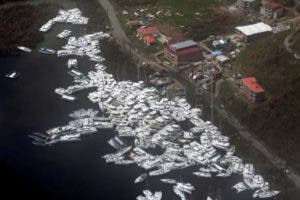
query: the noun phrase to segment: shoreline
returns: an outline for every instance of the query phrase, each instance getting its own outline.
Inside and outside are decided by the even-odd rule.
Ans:
[[[225,119],[236,129],[238,133],[245,141],[250,143],[254,148],[260,152],[278,169],[282,171],[288,168],[289,172],[286,176],[295,184],[295,185],[299,190],[300,186],[300,175],[294,170],[290,167],[286,166],[285,161],[269,149],[264,143],[264,142],[257,138],[247,130],[247,128],[242,125],[236,118],[229,114],[229,112],[225,110],[219,105],[214,105],[215,109],[221,117]],[[145,62],[150,64],[149,61],[151,62],[150,68],[155,69],[161,69],[162,66],[152,60],[151,61],[145,56],[132,47],[129,39],[126,35],[120,23],[113,5],[107,0],[98,0],[98,1],[106,12],[107,17],[108,17],[112,27],[114,27],[112,30],[112,34],[115,41],[124,52],[130,55],[135,57],[134,61],[137,61],[138,66],[140,62]],[[206,98],[206,102],[209,102],[207,96]],[[218,97],[215,97],[216,102]],[[165,68],[161,70],[166,70]],[[186,82],[190,81],[184,80]]]
[[[0,48],[0,54],[2,57],[19,55],[20,51],[15,47],[19,45],[24,46],[31,48],[35,48],[38,44],[44,40],[44,38],[41,32],[36,31],[44,22],[48,17],[54,14],[59,6],[60,5],[52,2],[49,3],[40,1],[34,2],[29,2],[11,2],[7,4],[2,4],[0,7],[0,15],[6,16],[6,20],[3,20],[0,24],[0,30],[4,30],[6,31],[1,31],[0,36],[1,40],[3,41]],[[41,12],[46,5],[48,7],[47,12]],[[27,17],[21,17],[25,15]],[[17,21],[15,19],[21,19]]]

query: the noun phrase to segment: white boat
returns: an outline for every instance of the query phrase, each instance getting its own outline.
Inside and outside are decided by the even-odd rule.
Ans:
[[[238,183],[231,188],[235,189],[237,192],[238,193],[239,193],[247,189],[247,186],[242,182],[240,182]]]
[[[71,35],[71,31],[69,30],[64,30],[64,31],[57,35],[57,37],[62,39],[70,36]]]
[[[162,182],[170,184],[175,184],[178,182],[174,179],[160,179],[161,181]]]
[[[162,196],[162,192],[160,191],[152,193],[151,191],[147,190],[143,190],[143,192],[144,196],[141,195],[136,198],[138,200],[161,200]]]
[[[138,183],[142,182],[143,181],[148,177],[147,173],[145,173],[136,178],[134,182],[135,184]]]
[[[200,177],[204,177],[208,178],[212,177],[210,173],[206,172],[193,172],[194,175]]]
[[[9,73],[4,76],[10,79],[17,79],[15,78],[19,77],[20,73],[16,72],[17,71],[13,71]]]
[[[255,172],[254,167],[252,164],[245,164],[243,171],[243,175],[244,179],[252,179],[254,175]]]
[[[259,190],[257,191],[253,194],[253,198],[270,198],[275,196],[279,194],[281,192],[279,191],[271,191],[267,190],[269,191],[263,191]]]
[[[30,48],[22,46],[21,46],[16,47],[20,50],[27,52],[31,52],[32,50]]]
[[[75,97],[70,95],[65,95],[65,94],[61,96],[62,98],[70,101],[74,101],[76,98]]]
[[[69,59],[67,65],[67,66],[69,69],[74,68],[78,67],[77,66],[77,62],[78,63],[77,59]]]
[[[54,54],[57,52],[55,50],[48,48],[40,48],[39,51],[41,53],[50,54]]]

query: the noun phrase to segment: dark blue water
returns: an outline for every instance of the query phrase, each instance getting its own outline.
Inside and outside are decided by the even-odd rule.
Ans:
[[[190,199],[205,200],[208,194],[226,200],[245,199],[251,199],[251,192],[237,194],[231,190],[232,185],[240,181],[241,177],[235,176],[226,179],[218,178],[208,179],[194,177],[191,173],[193,169],[189,168],[181,171],[174,171],[161,177],[154,177],[134,186],[133,182],[144,170],[135,166],[120,166],[105,163],[101,156],[115,151],[107,144],[107,140],[116,134],[112,131],[101,131],[96,135],[85,137],[81,143],[67,143],[46,147],[34,146],[27,135],[35,131],[44,131],[53,127],[65,124],[71,119],[67,115],[75,110],[82,108],[98,108],[87,99],[88,91],[76,94],[78,98],[73,102],[65,101],[53,92],[56,87],[65,87],[72,84],[72,78],[67,73],[66,64],[67,58],[58,58],[54,55],[39,54],[35,50],[32,54],[24,53],[20,56],[16,57],[0,58],[0,155],[1,189],[2,195],[9,195],[11,199],[22,195],[22,198],[59,199],[92,199],[123,200],[135,199],[145,189],[163,192],[163,199],[180,199],[174,193],[171,186],[160,182],[159,178],[172,178],[192,183],[196,189]],[[136,68],[130,59],[124,55],[111,43],[105,42],[101,44],[102,54],[106,59],[105,64],[110,72],[119,80],[129,79],[137,80]],[[65,40],[58,40],[55,36],[66,28],[70,28],[79,35],[88,31],[82,26],[60,25],[55,26],[50,32],[46,34],[45,41],[38,46],[48,47],[56,49],[64,44]],[[79,60],[79,70],[85,73],[93,69],[92,64],[85,57]],[[5,74],[12,70],[17,70],[22,74],[17,80],[9,80],[5,78]]]

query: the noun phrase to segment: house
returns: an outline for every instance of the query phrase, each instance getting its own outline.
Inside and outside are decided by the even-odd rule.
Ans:
[[[284,11],[284,7],[280,4],[275,2],[270,2],[263,4],[263,6],[261,8],[261,15],[267,18],[272,18],[276,19],[282,16]]]
[[[147,45],[148,46],[149,46],[155,43],[156,41],[156,39],[152,36],[145,36],[144,35],[143,40]]]
[[[236,5],[237,7],[241,9],[250,11],[254,10],[255,5],[256,1],[255,3],[256,0],[237,0]]]
[[[139,39],[145,41],[143,42],[147,44],[147,46],[149,46],[155,43],[156,42],[156,38],[160,33],[157,27],[140,27],[137,31],[137,36]]]
[[[246,96],[250,102],[255,103],[262,102],[265,98],[265,92],[263,88],[258,84],[256,79],[253,77],[249,77],[241,79],[241,83],[240,88],[241,90]]]
[[[192,40],[189,40],[185,41],[166,46],[164,49],[164,57],[172,63],[172,65],[177,66],[184,64],[187,64],[192,62],[199,61],[201,57],[201,48],[198,43]]]
[[[272,27],[262,22],[259,22],[259,23],[243,26],[241,26],[235,27],[236,30],[241,37],[242,37],[245,42],[249,42],[259,38],[264,37],[268,35],[272,34]]]
[[[157,27],[151,26],[149,27],[140,27],[137,31],[137,36],[141,39],[142,39],[146,36],[150,36],[154,37],[158,35],[159,33],[159,31]]]

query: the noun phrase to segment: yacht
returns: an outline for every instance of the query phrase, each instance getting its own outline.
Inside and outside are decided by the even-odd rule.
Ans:
[[[27,52],[31,52],[32,50],[30,48],[22,46],[21,46],[16,47],[20,50]]]
[[[54,54],[57,52],[55,50],[48,48],[41,48],[38,50],[40,53],[50,54]]]
[[[235,189],[237,192],[238,193],[239,193],[247,189],[247,186],[243,183],[245,182],[240,182],[238,183],[231,188]]]
[[[74,101],[76,98],[74,96],[63,94],[61,97],[64,99],[71,101]]]
[[[243,171],[243,175],[244,179],[252,179],[254,175],[255,172],[254,167],[252,164],[245,164]]]
[[[69,30],[64,30],[64,31],[57,35],[57,37],[62,39],[70,36],[71,35],[71,31]]]
[[[194,175],[199,177],[203,177],[210,178],[212,177],[210,173],[206,172],[193,172]]]
[[[160,179],[161,181],[162,182],[170,184],[175,184],[178,182],[174,179]]]
[[[77,66],[77,62],[78,63],[77,59],[69,59],[67,65],[67,66],[69,69],[74,68],[78,67]]]
[[[145,173],[136,178],[134,182],[135,184],[138,183],[139,183],[145,180],[148,176],[148,175],[149,174]]]
[[[279,194],[281,192],[279,191],[271,191],[267,190],[269,191],[260,191],[256,192],[253,194],[253,198],[270,198]]]
[[[15,78],[19,77],[20,73],[16,72],[17,71],[14,71],[10,72],[4,76],[7,78],[12,79],[17,79]]]

